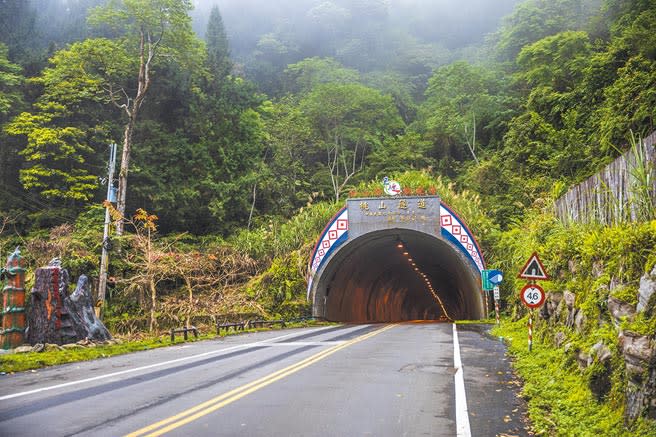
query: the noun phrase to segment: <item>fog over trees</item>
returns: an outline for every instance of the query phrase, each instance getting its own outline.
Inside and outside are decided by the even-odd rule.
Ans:
[[[103,176],[108,142],[124,143],[126,121],[115,107],[120,95],[132,103],[138,93],[141,61],[132,55],[139,40],[127,38],[130,24],[104,18],[97,7],[179,10],[178,23],[191,23],[192,31],[176,32],[172,22],[162,22],[165,36],[147,73],[153,78],[134,129],[125,213],[142,207],[157,212],[163,230],[226,234],[290,216],[310,200],[338,200],[359,184],[407,168],[423,169],[482,195],[489,213],[503,227],[520,217],[537,197],[587,176],[618,153],[630,134],[648,135],[654,127],[654,75],[654,2],[642,0],[219,0],[0,0],[0,177],[5,189],[0,195],[0,211],[19,210],[20,226],[48,226],[72,219],[105,195],[98,182]]]
[[[461,1],[445,0],[282,0],[273,2],[262,0],[195,0],[193,14],[196,33],[203,34],[211,6],[219,5],[234,57],[243,67],[247,76],[260,83],[267,92],[276,93],[279,84],[272,78],[288,64],[310,57],[332,57],[344,65],[363,72],[392,71],[415,77],[415,83],[422,84],[434,68],[457,59],[480,60],[486,56],[485,36],[496,30],[502,17],[510,13],[518,0],[465,0]]]

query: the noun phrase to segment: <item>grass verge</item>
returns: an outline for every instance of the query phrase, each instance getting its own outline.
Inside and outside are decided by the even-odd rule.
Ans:
[[[586,378],[562,349],[536,340],[534,335],[533,351],[529,353],[527,339],[527,318],[514,322],[503,319],[500,326],[492,328],[491,333],[504,339],[508,346],[508,351],[513,359],[513,366],[524,382],[522,394],[528,403],[528,413],[536,436],[587,436],[640,437],[656,436],[656,423],[640,418],[629,431],[624,425],[622,407],[613,405],[609,402],[597,402],[588,387]]]
[[[42,352],[32,352],[16,354],[0,354],[0,372],[11,373],[36,369],[56,365],[102,358],[134,352],[185,343],[181,334],[177,334],[175,342],[170,341],[169,333],[164,332],[160,335],[136,341],[124,341],[119,344],[100,345],[93,347],[83,347],[71,349]],[[191,336],[188,342],[198,341],[240,334],[272,330],[268,328],[259,328],[240,331],[222,332],[220,337],[213,333],[201,334],[197,340]],[[307,322],[288,324],[286,329],[292,328],[324,325],[324,322],[310,321]]]

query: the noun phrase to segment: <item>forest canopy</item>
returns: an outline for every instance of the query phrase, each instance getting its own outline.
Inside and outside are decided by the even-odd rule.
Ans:
[[[457,188],[478,192],[489,216],[503,228],[519,219],[535,201],[592,174],[621,151],[631,134],[644,135],[654,130],[656,67],[656,9],[652,0],[461,1],[393,0],[285,0],[280,2],[211,0],[3,0],[0,14],[0,176],[4,188],[0,194],[0,210],[23,233],[71,221],[104,198],[108,145],[115,141],[123,151],[118,205],[123,195],[125,213],[141,208],[158,213],[161,232],[230,235],[238,230],[290,217],[310,200],[339,201],[356,185],[394,172],[420,168],[451,180]]]

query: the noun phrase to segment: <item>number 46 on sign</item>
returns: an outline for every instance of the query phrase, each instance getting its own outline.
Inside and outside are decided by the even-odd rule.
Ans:
[[[524,286],[520,293],[523,303],[530,308],[537,308],[541,306],[544,302],[545,298],[545,293],[543,289],[539,285],[535,284],[528,284]]]

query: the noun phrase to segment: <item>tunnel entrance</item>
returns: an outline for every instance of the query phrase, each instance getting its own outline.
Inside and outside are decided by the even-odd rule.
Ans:
[[[414,320],[437,320],[476,319],[484,316],[484,307],[480,283],[480,270],[484,268],[484,262],[473,236],[456,214],[435,196],[421,197],[348,199],[347,206],[336,215],[323,232],[311,257],[308,297],[312,302],[314,316],[340,322],[392,322]]]

